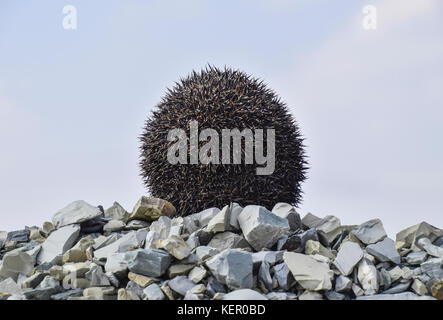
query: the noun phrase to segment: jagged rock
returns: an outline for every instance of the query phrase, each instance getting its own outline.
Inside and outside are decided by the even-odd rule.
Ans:
[[[305,248],[306,246],[306,242],[310,240],[315,241],[319,241],[318,235],[315,228],[312,228],[300,234],[295,234],[288,236],[282,237],[278,242],[278,250],[286,250],[292,252],[300,253],[304,253]]]
[[[295,280],[286,263],[282,262],[283,263],[278,264],[273,267],[274,272],[273,276],[274,278],[277,282],[278,283],[278,287],[283,290],[288,290],[295,284]]]
[[[80,227],[77,225],[66,225],[52,232],[49,236],[43,243],[40,251],[37,257],[37,263],[51,262],[59,255],[61,255],[71,248],[72,248],[79,235],[80,231]]]
[[[171,256],[166,252],[162,250],[154,249],[137,249],[137,250],[126,253],[125,258],[126,259],[129,271],[138,274],[144,275],[150,277],[160,277],[165,273],[169,266],[172,260]]]
[[[262,262],[267,262],[269,265],[271,267],[280,262],[284,259],[283,258],[284,251],[261,251],[253,253],[252,252],[252,257],[254,268],[254,270],[258,270]]]
[[[440,237],[436,239],[433,243],[435,245],[441,247],[443,247],[443,236],[440,236]],[[0,246],[1,248],[1,244]]]
[[[177,276],[183,275],[187,275],[194,266],[195,265],[189,264],[174,264],[176,265],[171,265],[168,270],[168,276],[169,278],[173,278]]]
[[[87,297],[88,296],[96,296],[107,295],[111,295],[115,294],[115,288],[111,286],[107,286],[109,287],[90,287],[83,290],[83,296]]]
[[[366,296],[362,296],[355,298],[358,300],[435,300],[435,298],[427,296],[419,296],[411,292],[402,292],[404,293],[390,294],[379,294]]]
[[[98,217],[102,215],[101,210],[97,207],[93,206],[82,200],[77,201],[73,202],[64,208],[60,210],[53,216],[52,221],[56,229],[69,225],[74,224],[79,224],[86,221],[91,220]]]
[[[22,282],[21,286],[23,289],[30,288],[34,288],[41,283],[44,278],[48,275],[48,273],[42,272],[36,272],[24,281]]]
[[[105,224],[103,228],[104,232],[108,232],[109,233],[123,230],[126,226],[126,225],[123,221],[119,220],[112,220]]]
[[[221,251],[228,249],[242,248],[247,249],[245,248],[250,248],[249,243],[240,235],[230,232],[222,232],[224,233],[219,233],[215,235],[207,245],[207,246],[215,248]]]
[[[230,215],[230,229],[235,230],[239,230],[240,228],[238,221],[238,217],[241,212],[244,209],[237,203],[233,202],[232,204],[231,202],[229,209],[231,214]]]
[[[206,277],[207,273],[206,269],[203,267],[196,266],[189,272],[188,277],[190,280],[197,284],[198,283],[200,282]]]
[[[32,257],[26,253],[18,250],[14,250],[5,254],[3,258],[2,263],[0,266],[0,277],[7,278],[11,277],[15,282],[20,274],[27,276],[31,274],[34,268],[34,261]]]
[[[345,276],[351,274],[354,268],[363,257],[363,252],[358,244],[348,241],[341,246],[339,250],[336,258],[333,263],[341,273]]]
[[[148,221],[134,219],[127,223],[127,224],[124,229],[127,230],[137,230],[147,228],[150,226],[150,222],[146,222]]]
[[[336,216],[328,215],[322,219],[315,225],[315,229],[316,229],[322,243],[327,246],[330,246],[335,239],[341,234],[341,225],[340,221]]]
[[[419,265],[425,261],[426,261],[427,256],[427,252],[423,251],[418,251],[416,252],[410,252],[405,258],[406,262],[410,265]]]
[[[181,237],[174,235],[173,235],[168,238],[163,240],[158,240],[156,246],[157,248],[166,250],[168,252],[177,259],[181,260],[187,257],[191,254],[191,249],[187,244]]]
[[[298,299],[303,301],[304,300],[323,300],[323,298],[322,294],[319,293],[314,291],[306,290],[298,297]]]
[[[253,269],[252,254],[233,249],[228,249],[211,258],[210,260],[206,261],[206,265],[217,280],[226,285],[231,289],[248,288],[252,288],[253,284],[252,269]]]
[[[268,262],[264,261],[263,261],[259,269],[258,275],[258,279],[261,281],[268,291],[271,291],[273,288],[273,281],[270,272],[270,266]]]
[[[319,241],[307,240],[305,246],[305,254],[310,255],[320,254],[321,255],[326,257],[330,259],[335,259],[335,255],[328,249],[322,245]]]
[[[378,219],[373,219],[362,224],[352,231],[352,234],[356,236],[360,241],[367,245],[375,243],[382,240],[387,236],[381,221]]]
[[[23,230],[12,231],[8,233],[7,232],[7,236],[4,242],[6,243],[10,241],[12,241],[15,243],[20,243],[27,242],[29,241],[30,231],[29,229],[25,229]]]
[[[126,234],[120,238],[107,245],[95,250],[94,253],[94,257],[97,259],[104,259],[114,253],[125,252],[131,249],[138,248],[142,246],[143,242],[146,238],[147,230],[140,230],[136,231],[132,231]]]
[[[93,265],[85,274],[85,278],[89,280],[91,285],[94,286],[110,286],[111,284],[108,278],[103,271],[102,267],[97,265]]]
[[[438,278],[443,279],[443,258],[433,258],[429,259],[420,265],[420,267],[423,273],[427,274],[429,277],[434,278]]]
[[[207,260],[216,255],[220,252],[218,249],[209,247],[210,246],[200,246],[196,248],[195,252],[198,259],[201,263],[205,262]]]
[[[431,256],[439,258],[443,258],[443,248],[437,246],[432,244],[430,240],[427,238],[420,238],[417,242],[417,246],[418,246],[422,248]]]
[[[268,300],[265,296],[261,294],[256,291],[249,289],[239,289],[231,292],[223,296],[222,300]]]
[[[128,221],[136,219],[150,222],[156,220],[161,216],[166,216],[171,217],[175,214],[176,210],[174,206],[169,202],[165,200],[156,198],[150,198],[142,196],[136,204],[133,210],[131,215],[129,216]]]
[[[73,289],[62,292],[53,295],[52,294],[50,298],[53,300],[66,300],[70,297],[81,297],[83,294],[83,289],[79,288],[77,289]]]
[[[359,286],[354,283],[352,285],[352,291],[356,297],[359,297],[364,295],[365,293],[363,289]]]
[[[125,288],[120,288],[118,291],[117,296],[117,300],[124,300],[128,301],[135,300],[140,300],[140,297],[134,292],[129,290],[123,289]]]
[[[418,224],[405,229],[397,233],[396,237],[396,241],[400,242],[400,241],[404,242],[406,246],[414,248],[416,244],[417,240],[423,237],[428,238],[432,242],[438,238],[443,236],[443,230],[437,228],[425,222],[422,222]]]
[[[289,230],[289,225],[287,220],[279,217],[261,206],[249,205],[243,209],[238,218],[239,224],[245,238],[254,249],[258,251],[264,248],[269,248],[276,243],[279,238],[286,234]]]
[[[275,205],[272,210],[272,213],[282,218],[287,219],[289,224],[290,230],[296,231],[302,227],[302,224],[300,216],[296,211],[295,207],[287,203],[280,202],[280,203],[275,204]]]
[[[184,219],[184,225],[187,232],[190,233],[207,226],[210,220],[216,215],[220,212],[220,209],[213,207],[214,208],[209,208],[197,213],[187,216]]]
[[[113,253],[108,257],[105,265],[105,269],[106,273],[111,273],[117,277],[118,278],[122,278],[127,275],[128,269],[128,264],[126,258],[126,254],[124,253]]]
[[[379,289],[378,279],[377,275],[377,271],[374,265],[368,259],[364,258],[360,262],[358,266],[358,280],[364,291],[366,295],[373,295],[377,293]]]
[[[113,205],[104,212],[104,216],[109,219],[114,220],[120,221],[124,223],[126,223],[129,217],[129,213],[117,202],[114,202]]]
[[[411,287],[414,292],[418,295],[422,296],[428,294],[428,291],[425,284],[418,279],[414,279],[414,280]]]
[[[158,279],[151,277],[149,277],[133,273],[134,272],[129,272],[128,275],[128,279],[131,281],[144,288],[154,283],[159,281]]]
[[[396,264],[399,264],[401,260],[400,256],[397,251],[393,240],[387,237],[380,241],[374,244],[368,245],[366,248],[367,252],[377,258],[380,262],[390,261]]]
[[[336,279],[335,284],[335,291],[339,293],[348,292],[352,289],[352,280],[347,277],[343,275],[339,275]]]
[[[442,279],[432,278],[427,284],[428,289],[432,294],[433,297],[439,300],[443,300],[443,281]]]
[[[185,296],[187,292],[188,291],[192,289],[195,285],[194,283],[185,276],[177,276],[168,282],[168,286],[175,292],[181,295],[181,296]]]
[[[230,229],[231,216],[231,212],[230,211],[229,206],[225,206],[222,210],[215,215],[209,222],[207,226],[207,231],[215,233],[220,232],[224,232]]]
[[[6,241],[8,233],[9,232],[4,231],[0,231],[0,248],[1,250],[3,246]]]
[[[394,294],[404,292],[408,290],[411,284],[411,281],[407,281],[405,282],[401,282],[394,286],[389,289],[382,292],[384,294]]]
[[[0,296],[1,294],[10,295],[15,295],[13,294],[19,295],[23,293],[23,292],[20,286],[11,278],[8,278],[0,282]]]
[[[144,300],[165,300],[165,295],[159,286],[155,283],[148,285],[143,291],[142,298]]]
[[[332,286],[333,271],[329,267],[327,263],[321,262],[315,259],[316,256],[309,256],[297,253],[285,252],[283,256],[284,261],[293,275],[295,279],[304,289],[315,291],[326,290],[330,290]]]

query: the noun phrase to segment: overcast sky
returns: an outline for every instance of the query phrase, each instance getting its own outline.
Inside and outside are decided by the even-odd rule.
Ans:
[[[305,137],[310,164],[309,178],[304,185],[304,201],[299,210],[302,216],[309,211],[318,216],[335,215],[345,224],[358,224],[373,218],[381,218],[391,238],[397,231],[424,220],[441,228],[443,223],[443,3],[437,0],[319,1],[272,0],[228,1],[148,1],[25,1],[2,0],[0,6],[0,230],[12,230],[47,222],[57,210],[78,199],[106,207],[116,200],[130,211],[140,196],[146,193],[138,174],[138,140],[145,118],[160,99],[166,88],[193,69],[199,69],[208,64],[237,68],[265,80],[289,106]],[[364,30],[362,8],[369,4],[377,8],[377,30]],[[74,5],[77,9],[77,30],[63,30],[64,5]]]

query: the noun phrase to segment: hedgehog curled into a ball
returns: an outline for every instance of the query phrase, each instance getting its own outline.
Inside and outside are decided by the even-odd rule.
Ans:
[[[210,66],[199,72],[195,72],[183,79],[168,91],[146,122],[141,138],[141,175],[152,196],[170,201],[177,209],[177,215],[184,216],[212,207],[222,207],[232,202],[236,202],[243,206],[252,204],[261,205],[269,209],[279,202],[284,202],[296,205],[301,202],[301,184],[306,178],[307,162],[305,156],[303,142],[298,126],[284,103],[263,82],[240,71],[227,68],[221,69]],[[240,139],[233,138],[240,132]]]

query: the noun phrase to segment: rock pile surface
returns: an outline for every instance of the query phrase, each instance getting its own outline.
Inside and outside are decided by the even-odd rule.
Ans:
[[[188,300],[211,299],[331,300],[368,299],[443,299],[443,230],[423,222],[399,232],[395,241],[387,237],[381,221],[376,219],[354,226],[341,225],[340,219],[334,216],[318,217],[309,213],[302,219],[292,205],[278,202],[270,212],[262,206],[250,205],[244,208],[234,202],[221,209],[210,208],[186,217],[174,217],[176,210],[168,201],[143,196],[130,214],[116,202],[106,210],[78,200],[56,213],[50,222],[45,222],[42,227],[27,227],[23,230],[0,232],[0,300],[47,300],[163,300],[184,299]]]

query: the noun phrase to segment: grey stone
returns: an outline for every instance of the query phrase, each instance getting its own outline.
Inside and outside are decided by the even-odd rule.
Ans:
[[[440,247],[432,244],[430,240],[427,238],[421,238],[417,241],[417,245],[422,248],[431,256],[439,258],[443,258],[443,248]]]
[[[207,293],[212,297],[217,293],[226,293],[226,289],[224,285],[218,281],[215,277],[211,276],[208,278],[207,287]]]
[[[307,228],[309,229],[314,228],[318,225],[321,220],[322,219],[310,213],[308,213],[303,217],[302,221],[302,225]]]
[[[22,290],[20,286],[11,278],[8,278],[0,282],[0,294],[6,294],[11,295],[15,294],[19,295],[22,294]]]
[[[352,287],[352,280],[349,278],[343,275],[339,275],[336,279],[335,284],[335,291],[339,293],[347,292],[351,291]]]
[[[185,276],[178,276],[168,281],[168,286],[175,292],[181,295],[181,296],[185,296],[187,291],[191,290],[195,285],[194,283]]]
[[[166,252],[162,250],[154,249],[137,249],[137,250],[126,253],[126,259],[128,263],[128,269],[132,272],[143,275],[151,277],[159,277],[163,275],[166,271],[171,263],[172,257]]]
[[[42,280],[49,274],[45,272],[36,272],[24,281],[23,281],[21,285],[23,289],[28,288],[34,288],[38,285],[39,285]]]
[[[313,255],[318,254],[326,257],[332,260],[336,257],[329,249],[325,247],[318,241],[308,240],[305,245],[305,254],[309,255]]]
[[[0,249],[2,249],[5,242],[6,242],[7,236],[8,233],[5,231],[0,231]]]
[[[200,242],[199,238],[195,232],[191,234],[186,241],[186,243],[191,250],[195,249],[196,247],[200,246]]]
[[[319,221],[317,225],[315,227],[322,243],[326,246],[330,246],[333,242],[341,233],[341,225],[340,221],[337,217],[330,215],[328,215]]]
[[[396,242],[405,242],[405,246],[414,248],[418,240],[423,237],[428,238],[432,242],[439,238],[443,236],[443,230],[435,227],[425,222],[422,222],[418,224],[405,229],[397,233],[396,238]]]
[[[401,282],[387,290],[383,291],[382,294],[394,294],[404,292],[408,290],[411,284],[411,281],[407,281],[405,282]]]
[[[434,278],[438,278],[443,279],[443,258],[433,258],[429,259],[420,265],[420,267],[423,273],[427,274],[429,277]]]
[[[114,202],[113,205],[104,212],[104,216],[111,219],[112,220],[118,220],[124,222],[122,223],[126,223],[129,217],[129,213],[117,202]]]
[[[94,257],[97,259],[104,259],[114,253],[125,252],[130,249],[137,248],[141,247],[145,239],[148,232],[147,230],[139,230],[137,231],[132,231],[126,234],[117,240],[99,249],[94,251]]]
[[[402,292],[404,293],[390,294],[379,294],[366,296],[362,296],[355,298],[358,300],[436,300],[435,298],[428,296],[419,296],[411,292]]]
[[[188,277],[190,280],[197,284],[198,283],[204,279],[206,277],[207,273],[206,269],[203,267],[196,266],[189,272]]]
[[[207,246],[200,246],[196,248],[195,253],[198,259],[201,263],[207,260],[216,255],[220,252],[218,249]]]
[[[76,225],[66,225],[52,232],[49,236],[43,243],[41,247],[40,251],[37,257],[37,263],[41,264],[45,262],[51,262],[59,255],[61,255],[71,248],[72,248],[79,235],[80,231],[80,226]]]
[[[272,212],[273,213],[282,218],[287,219],[289,224],[290,230],[296,231],[302,227],[302,224],[300,216],[296,211],[295,207],[287,203],[279,202],[273,207]]]
[[[60,210],[53,216],[52,221],[54,225],[57,229],[71,224],[79,224],[86,221],[91,220],[98,217],[102,215],[102,213],[99,208],[91,205],[82,200],[78,200],[70,204],[64,208]]]
[[[419,265],[425,261],[426,261],[427,256],[427,252],[423,251],[418,251],[416,252],[410,252],[405,258],[406,262],[410,265]]]
[[[387,237],[380,241],[374,244],[371,244],[366,247],[366,251],[382,262],[390,261],[396,264],[400,264],[401,260],[400,256],[397,251],[393,240]]]
[[[123,230],[124,229],[126,225],[123,221],[117,220],[112,220],[105,224],[103,228],[104,232],[108,232],[109,233]]]
[[[306,290],[297,298],[300,300],[323,300],[323,297],[321,293],[313,291],[307,290]]]
[[[256,291],[249,289],[237,289],[239,290],[235,290],[228,293],[223,296],[222,300],[268,300],[267,297],[261,294]]]
[[[239,230],[240,228],[238,221],[238,217],[239,215],[243,209],[238,203],[237,203],[234,202],[230,204],[230,208],[229,208],[231,213],[230,216],[230,229],[235,230]]]
[[[311,291],[330,290],[332,287],[332,279],[334,274],[327,263],[321,262],[316,259],[317,256],[309,256],[297,253],[289,252],[285,252],[283,258],[284,261],[293,275],[296,281],[304,288]]]
[[[346,296],[340,293],[332,291],[326,291],[325,294],[325,298],[326,296],[327,300],[345,300],[345,298]]]
[[[146,221],[142,220],[138,220],[137,219],[133,220],[130,220],[132,221],[128,222],[125,228],[125,230],[140,230],[138,229],[148,228],[150,225],[150,223]]]
[[[300,234],[293,234],[289,236],[285,236],[278,240],[277,250],[285,250],[298,253],[304,253],[307,241],[311,240],[314,241],[319,241],[319,237],[315,228],[312,228]]]
[[[34,268],[34,261],[32,257],[26,253],[18,250],[14,250],[9,252],[4,255],[2,262],[0,266],[0,277],[7,278],[11,277],[15,282],[17,279],[20,273],[26,276],[30,275]]]
[[[91,284],[91,286],[110,286],[111,284],[108,278],[103,271],[102,267],[97,265],[95,265],[90,268],[90,270],[85,274],[85,278],[89,280]]]
[[[352,291],[356,297],[362,296],[366,293],[364,291],[360,286],[355,284],[354,282],[352,285]]]
[[[352,231],[352,234],[356,236],[360,241],[367,245],[375,243],[383,239],[387,236],[381,221],[378,219],[373,219],[362,224]]]
[[[165,300],[166,297],[160,287],[155,283],[152,284],[148,286],[143,290],[142,297],[143,300]]]
[[[210,260],[206,261],[206,265],[211,273],[215,276],[217,280],[226,285],[231,289],[248,288],[252,288],[253,284],[252,271],[253,269],[252,254],[233,249],[228,249],[211,258]]]
[[[383,268],[379,270],[380,286],[381,287],[385,290],[386,290],[391,286],[392,282],[391,277],[389,273],[386,269]]]
[[[348,242],[343,243],[339,250],[336,258],[333,263],[337,268],[343,275],[347,275],[351,274],[354,268],[363,257],[363,252],[358,244],[350,241],[346,241]]]
[[[106,273],[110,273],[114,275],[118,278],[122,278],[127,275],[128,269],[128,264],[126,258],[126,253],[113,253],[108,257],[105,265],[105,269]]]
[[[55,288],[51,287],[45,288],[38,288],[23,292],[23,294],[27,300],[50,300],[51,296],[61,291],[62,289],[60,286]]]
[[[411,289],[418,295],[422,296],[428,294],[428,291],[425,284],[418,279],[414,279],[413,283],[412,284]]]
[[[279,217],[261,206],[249,205],[243,209],[238,218],[239,224],[245,238],[248,242],[257,252],[265,248],[269,248],[275,244],[277,240],[286,234],[289,230],[289,224],[287,220]]]
[[[264,261],[263,261],[260,266],[258,274],[258,278],[264,285],[268,291],[272,291],[273,283],[272,278],[270,272],[270,266],[268,262]]]
[[[297,299],[297,295],[293,293],[289,292],[271,292],[265,295],[270,300],[295,300]]]
[[[220,210],[219,208],[212,207],[214,208],[209,208],[202,211],[201,212],[190,215],[184,218],[184,222],[185,228],[189,234],[197,230],[207,226],[210,220],[221,211]]]
[[[436,239],[433,243],[435,245],[441,247],[443,247],[443,236],[440,236],[440,237]],[[1,248],[1,244],[0,246]]]
[[[23,229],[25,230],[20,230],[8,232],[7,235],[6,239],[4,241],[5,243],[11,241],[18,243],[24,242],[28,242],[29,241],[30,231],[29,229]]]
[[[166,250],[168,252],[177,259],[179,260],[183,260],[184,259],[190,255],[192,250],[191,249],[187,244],[180,236],[175,235],[171,235],[166,239],[158,240],[156,244],[157,248]]]
[[[46,289],[50,288],[57,289],[61,290],[60,283],[60,282],[49,275],[47,275],[38,285],[36,288],[37,289]]]
[[[254,268],[254,270],[258,270],[262,262],[267,262],[269,265],[271,267],[278,263],[280,263],[283,259],[283,257],[284,251],[262,251],[258,252],[252,253],[252,257]]]
[[[217,248],[220,252],[226,249],[245,248],[250,248],[249,243],[240,235],[230,232],[224,232],[215,235],[208,244],[209,247]]]
[[[273,267],[274,272],[273,276],[276,280],[280,289],[284,290],[288,290],[295,284],[295,280],[292,274],[286,264],[287,263],[281,262],[283,263],[278,264]]]
[[[364,258],[359,262],[357,276],[360,284],[366,295],[372,295],[377,293],[379,289],[378,277],[377,270],[371,261],[365,258]]]
[[[79,297],[83,296],[83,289],[79,288],[75,289],[73,289],[69,290],[59,293],[53,295],[52,294],[50,298],[53,300],[66,300],[70,297]]]

